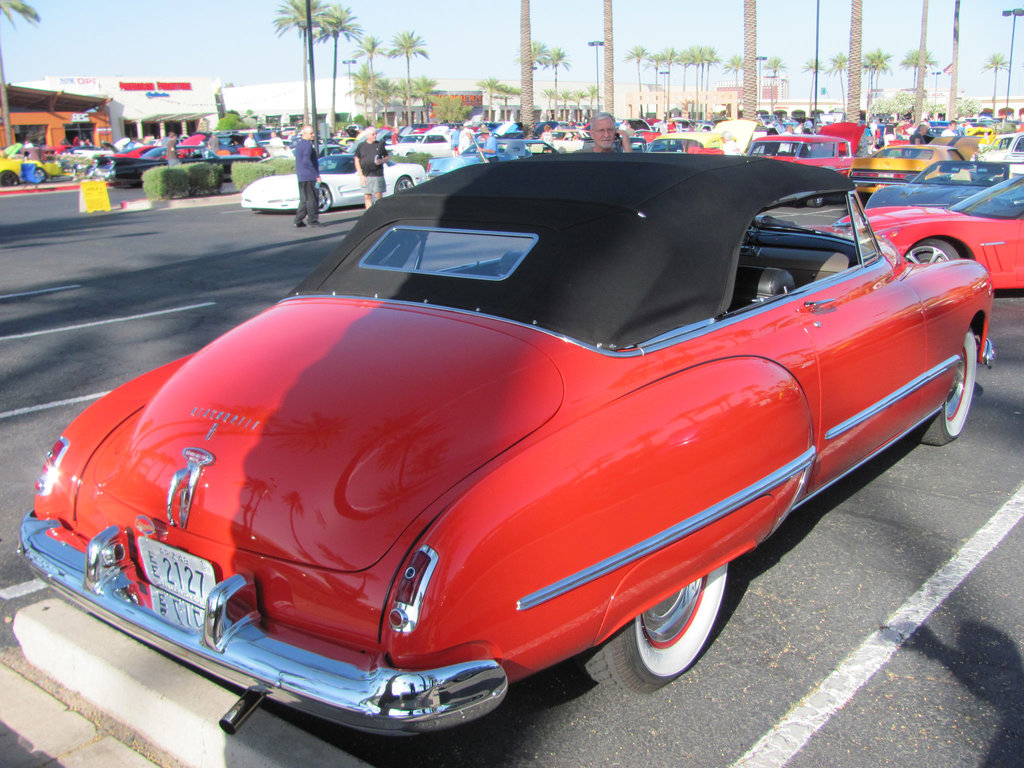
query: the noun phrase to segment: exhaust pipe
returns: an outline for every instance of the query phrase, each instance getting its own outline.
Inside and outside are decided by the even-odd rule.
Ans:
[[[261,687],[250,687],[219,721],[220,728],[229,735],[235,735],[240,728],[248,718],[259,706],[266,696],[266,691]]]

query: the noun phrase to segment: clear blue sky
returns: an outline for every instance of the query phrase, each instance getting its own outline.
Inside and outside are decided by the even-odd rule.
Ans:
[[[220,77],[225,84],[244,85],[300,79],[301,51],[297,32],[278,37],[272,26],[280,0],[180,0],[166,4],[28,0],[42,18],[37,26],[18,20],[14,27],[0,16],[0,38],[7,81],[16,83],[41,79],[46,76]],[[514,2],[453,3],[398,0],[368,3],[358,0],[340,3],[350,8],[365,32],[389,42],[395,33],[408,29],[423,37],[430,58],[413,60],[413,77],[518,79],[519,4]],[[636,81],[636,67],[621,61],[628,48],[641,44],[651,51],[711,44],[723,60],[742,52],[742,0],[629,2],[615,1],[616,81]],[[602,0],[534,0],[532,11],[533,39],[567,50],[572,68],[558,72],[560,81],[594,81],[596,51],[586,41],[602,38]],[[794,98],[810,92],[810,75],[801,71],[814,56],[815,0],[759,0],[758,54],[783,58]],[[981,70],[992,53],[1010,54],[1011,21],[1000,12],[1015,5],[994,0],[962,0],[959,85],[989,105],[993,90],[993,74]],[[881,76],[880,87],[911,87],[913,74],[898,67],[905,54],[918,46],[922,3],[918,0],[864,0],[864,52],[879,48],[892,55],[892,73]],[[821,0],[820,59],[825,62],[849,44],[849,3],[844,0]],[[930,0],[928,46],[941,69],[951,62],[953,0]],[[1024,19],[1019,18],[1013,64],[1013,93],[1024,93]],[[390,77],[404,77],[405,60],[375,60],[375,69]],[[316,45],[317,77],[331,73],[331,45]],[[1006,96],[1006,72],[999,73],[998,104]],[[838,80],[824,76],[822,86],[838,94]],[[349,58],[353,50],[342,41],[339,59]],[[948,86],[948,76],[938,77],[939,88]],[[652,82],[652,72],[646,71],[643,82]]]

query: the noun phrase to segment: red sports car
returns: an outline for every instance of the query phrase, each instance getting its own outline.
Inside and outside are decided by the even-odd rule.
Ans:
[[[697,660],[720,611],[729,564],[769,536],[800,505],[910,431],[942,444],[961,434],[971,406],[978,363],[992,359],[987,330],[993,295],[988,273],[972,261],[913,266],[876,241],[848,179],[832,171],[740,156],[561,155],[463,168],[376,203],[292,295],[195,354],[129,382],[85,410],[54,443],[21,531],[21,547],[40,575],[86,609],[173,655],[249,689],[222,725],[230,732],[265,695],[370,732],[418,732],[462,723],[495,709],[511,682],[577,655],[593,677],[645,692],[669,683]]]
[[[974,195],[946,209],[931,207],[882,207],[868,209],[868,215],[875,232],[886,237],[908,261],[920,263],[964,259],[973,260],[985,265],[990,272],[994,288],[1024,288],[1024,176],[1018,176]]]

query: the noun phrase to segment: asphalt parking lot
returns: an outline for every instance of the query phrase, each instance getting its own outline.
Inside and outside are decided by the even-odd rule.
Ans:
[[[646,697],[592,684],[568,663],[514,685],[498,712],[453,731],[390,741],[337,728],[273,707],[260,714],[375,766],[548,765],[820,766],[880,766],[1019,765],[1024,732],[1024,662],[1024,608],[1019,601],[1024,530],[1018,524],[1024,475],[1024,294],[1000,294],[990,330],[999,354],[994,370],[982,370],[971,419],[963,438],[941,449],[904,441],[792,515],[776,536],[732,567],[724,616],[713,643],[698,664],[677,683]],[[294,230],[289,216],[256,215],[233,206],[79,215],[75,192],[0,199],[0,482],[0,650],[12,668],[30,675],[13,630],[19,611],[38,612],[53,593],[35,587],[27,565],[14,552],[19,522],[32,503],[32,486],[45,450],[68,421],[89,402],[119,383],[195,349],[284,296],[328,251],[359,215],[358,208],[326,215],[322,231]],[[164,765],[177,758],[128,729],[97,715],[93,742],[111,733]],[[7,719],[0,745],[19,742]]]

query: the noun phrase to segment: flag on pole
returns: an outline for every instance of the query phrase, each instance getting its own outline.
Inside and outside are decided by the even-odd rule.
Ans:
[[[951,62],[945,69],[944,67],[943,74],[946,75],[950,75],[952,72],[953,65]]]

